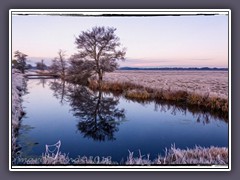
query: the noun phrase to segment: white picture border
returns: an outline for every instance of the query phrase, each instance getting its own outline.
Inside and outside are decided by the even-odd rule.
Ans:
[[[9,12],[9,170],[12,171],[230,171],[231,169],[231,10],[229,9],[10,9]],[[12,105],[12,66],[11,62],[12,58],[12,15],[24,15],[26,14],[31,15],[59,14],[71,14],[92,15],[113,14],[117,14],[132,15],[136,14],[147,15],[151,14],[160,15],[206,15],[228,15],[228,89],[229,111],[228,131],[229,151],[229,162],[228,166],[168,166],[153,166],[155,165],[147,166],[87,166],[75,166],[71,165],[63,166],[13,166],[11,160],[11,143]]]

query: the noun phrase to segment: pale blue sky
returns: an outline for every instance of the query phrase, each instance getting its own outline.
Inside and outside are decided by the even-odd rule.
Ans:
[[[14,15],[12,18],[12,51],[20,50],[29,56],[29,59],[50,59],[55,57],[59,49],[65,50],[68,57],[77,52],[75,41],[75,36],[77,36],[83,31],[90,29],[94,26],[108,26],[117,28],[116,34],[120,39],[122,46],[127,48],[126,61],[120,63],[121,66],[144,67],[201,67],[205,66],[212,67],[228,67],[228,16],[224,15],[208,16],[172,16],[138,17],[79,17],[57,16],[36,15],[24,16]]]

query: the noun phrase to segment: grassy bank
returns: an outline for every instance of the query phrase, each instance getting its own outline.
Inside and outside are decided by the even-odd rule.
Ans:
[[[223,98],[211,96],[209,96],[209,93],[199,94],[182,90],[175,90],[167,89],[167,90],[159,88],[160,89],[154,89],[149,87],[145,87],[137,84],[126,82],[107,82],[105,80],[102,84],[101,89],[104,91],[108,91],[117,93],[121,94],[127,98],[133,100],[157,100],[161,101],[162,100],[172,102],[180,103],[184,104],[188,106],[196,106],[203,109],[206,109],[220,113],[228,114],[228,100]],[[89,87],[94,90],[98,90],[99,89],[98,85],[96,81],[92,80],[89,84]]]
[[[24,78],[22,72],[21,74],[19,70],[13,69],[12,72],[12,103],[12,111],[11,118],[12,116],[11,123],[12,129],[11,133],[12,145],[12,155],[15,156],[15,154],[18,150],[17,142],[18,130],[20,126],[20,121],[24,113],[22,105],[22,101],[21,96],[22,96],[24,92],[24,88],[26,85],[24,82]]]
[[[100,156],[93,157],[79,156],[75,159],[69,158],[68,155],[59,153],[55,158],[55,154],[51,157],[44,155],[39,158],[22,158],[18,157],[15,162],[19,165],[36,165],[34,164],[41,165],[107,165],[112,166],[112,165],[116,166],[121,165],[228,165],[228,148],[223,148],[215,147],[205,148],[197,146],[192,149],[186,149],[184,150],[176,148],[173,145],[170,149],[166,150],[165,156],[161,156],[159,155],[153,160],[150,159],[150,154],[144,155],[139,152],[135,157],[134,153],[129,151],[129,154],[125,162],[121,163],[112,161],[111,157],[98,157]]]

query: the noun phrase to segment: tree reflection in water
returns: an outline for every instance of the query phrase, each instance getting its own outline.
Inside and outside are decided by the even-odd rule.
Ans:
[[[86,87],[82,86],[78,87],[73,89],[69,96],[70,98],[70,104],[75,115],[73,116],[80,117],[80,121],[77,126],[79,131],[84,134],[84,137],[88,137],[93,139],[97,141],[115,140],[114,133],[118,130],[118,126],[125,118],[125,109],[118,109],[117,107],[119,100],[112,97],[107,97],[103,92],[99,91],[95,93]]]
[[[119,98],[110,97],[100,91],[96,92],[91,91],[90,89],[84,86],[68,84],[63,81],[55,80],[50,83],[50,89],[54,91],[53,96],[60,100],[61,105],[62,104],[67,101],[68,101],[73,111],[73,115],[81,119],[77,125],[78,130],[86,137],[91,138],[96,141],[115,140],[114,133],[118,131],[118,127],[120,123],[125,119],[125,109],[119,109],[117,106],[119,102]]]
[[[176,116],[177,114],[182,113],[183,115],[187,115],[187,112],[190,112],[194,118],[195,118],[197,123],[201,123],[204,125],[210,124],[212,120],[213,121],[216,120],[223,121],[227,123],[228,123],[228,118],[227,114],[221,114],[217,112],[212,111],[208,111],[205,109],[201,109],[195,106],[186,106],[181,104],[165,102],[161,101],[163,102],[155,102],[155,111],[165,112],[170,111],[172,115]]]
[[[46,80],[45,78],[39,78],[38,86],[40,84],[42,84],[42,87],[45,88]]]
[[[64,81],[59,80],[55,79],[53,80],[55,81],[50,81],[49,86],[50,84],[50,89],[53,90],[53,96],[57,98],[58,99],[60,99],[60,104],[65,104],[63,103],[69,101],[67,100],[67,96],[68,90],[67,92],[66,82]]]

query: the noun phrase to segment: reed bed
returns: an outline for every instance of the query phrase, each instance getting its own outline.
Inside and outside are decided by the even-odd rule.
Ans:
[[[155,160],[151,161],[149,157],[150,157],[149,153],[147,156],[142,155],[140,151],[138,156],[134,157],[133,152],[129,151],[129,155],[126,162],[127,165],[180,165],[227,165],[228,163],[228,148],[222,147],[223,148],[215,147],[205,148],[198,146],[192,149],[185,149],[187,150],[177,148],[173,145],[169,150],[166,150],[166,152],[165,156],[161,156],[159,155]]]
[[[208,109],[216,112],[228,114],[228,99],[222,98],[218,96],[210,96],[210,92],[201,93],[197,93],[193,91],[176,90],[172,89],[166,89],[162,88],[154,89],[150,87],[132,83],[130,82],[121,82],[117,81],[115,82],[104,81],[101,86],[101,90],[113,92],[120,93],[125,97],[132,100],[161,100],[173,102],[180,103],[184,104],[188,106],[198,106],[199,108]],[[100,88],[95,80],[91,80],[89,83],[89,87],[93,90],[97,90]]]
[[[116,165],[114,166],[121,165],[137,165],[135,166],[150,165],[182,165],[228,165],[228,148],[220,147],[215,147],[205,148],[197,146],[192,149],[177,149],[174,145],[168,150],[166,150],[165,156],[158,155],[154,160],[150,160],[150,154],[144,155],[143,156],[139,150],[139,154],[135,157],[133,152],[129,151],[129,156],[127,157],[125,162],[121,163],[114,161],[112,161],[111,157],[103,157],[95,156],[97,157],[88,156],[90,157],[84,156],[79,156],[75,159],[69,158],[67,154],[63,154],[59,153],[57,157],[53,158],[45,155],[39,158],[24,158],[18,157],[15,162],[19,165],[36,165],[34,164],[43,165],[107,165],[111,165],[109,166]]]

